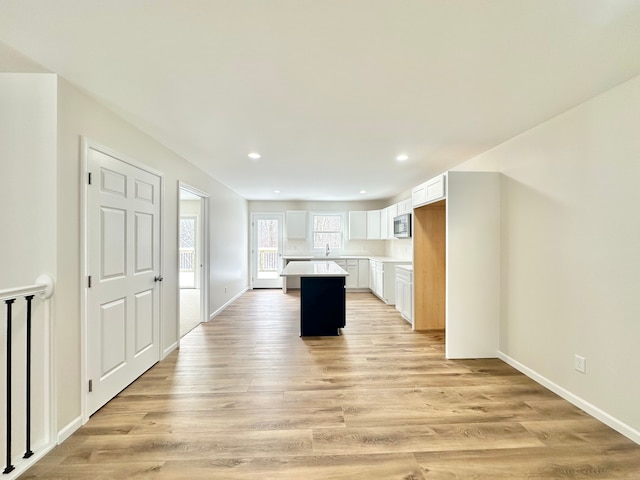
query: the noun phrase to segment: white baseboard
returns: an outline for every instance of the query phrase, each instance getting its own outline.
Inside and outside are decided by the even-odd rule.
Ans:
[[[249,290],[249,287],[245,287],[245,288],[219,308],[212,313],[211,313],[209,317],[209,321],[213,319],[217,316],[236,300],[246,292]]]
[[[558,395],[628,438],[640,445],[640,431],[637,430],[590,403],[581,398],[540,374],[517,361],[499,350],[498,357],[510,365],[538,383],[544,386]]]
[[[176,341],[166,348],[164,350],[162,354],[161,360],[163,360],[178,347],[178,341]]]
[[[34,454],[30,457],[28,459],[20,458],[13,463],[14,469],[11,473],[1,475],[2,480],[12,480],[16,479],[24,473],[53,449],[56,445],[52,443],[52,444],[41,446],[34,446],[33,450]]]
[[[82,417],[80,416],[73,420],[64,427],[58,432],[57,441],[58,446],[68,438],[77,430],[82,426]]]

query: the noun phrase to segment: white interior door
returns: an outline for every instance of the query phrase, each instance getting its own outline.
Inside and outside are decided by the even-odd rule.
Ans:
[[[252,284],[253,288],[282,288],[282,278],[280,275],[282,267],[283,232],[284,218],[284,214],[275,213],[273,214],[252,214]]]
[[[92,282],[87,291],[87,372],[90,382],[87,406],[89,415],[97,410],[160,359],[159,317],[160,295],[160,229],[161,177],[89,146],[87,160],[87,166],[92,178],[87,197],[87,269]]]

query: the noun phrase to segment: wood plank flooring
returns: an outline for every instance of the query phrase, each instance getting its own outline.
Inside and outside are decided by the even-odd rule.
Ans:
[[[304,338],[298,337],[299,293],[284,294],[278,290],[249,291],[214,320],[195,329],[183,339],[180,349],[156,365],[93,416],[90,421],[20,478],[25,479],[306,479],[406,479],[640,479],[640,447],[498,360],[446,361],[442,333],[414,333],[396,311],[366,292],[347,294],[347,326],[340,337]]]

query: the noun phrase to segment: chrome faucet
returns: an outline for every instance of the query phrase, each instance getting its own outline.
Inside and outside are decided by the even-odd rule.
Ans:
[[[330,253],[330,248],[328,243],[326,244],[325,255],[328,257]]]

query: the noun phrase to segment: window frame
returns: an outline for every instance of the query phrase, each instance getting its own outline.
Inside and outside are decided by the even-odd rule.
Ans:
[[[339,248],[330,247],[330,251],[333,253],[340,253],[344,251],[346,238],[346,212],[338,211],[309,211],[310,218],[309,227],[309,238],[311,250],[313,254],[325,254],[325,247],[316,248],[314,245],[315,237],[315,233],[340,233],[341,237],[341,244]],[[336,216],[340,218],[341,226],[341,230],[338,232],[326,232],[316,231],[314,227],[315,225],[315,216]]]

